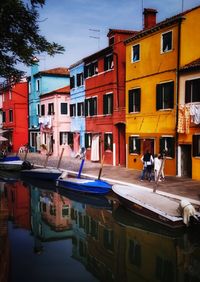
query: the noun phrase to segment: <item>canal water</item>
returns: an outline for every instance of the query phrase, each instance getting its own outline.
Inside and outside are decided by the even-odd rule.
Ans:
[[[79,282],[83,281],[89,282],[102,281],[106,282],[119,281],[136,281],[140,282],[147,281],[164,281],[168,282],[179,281],[189,282],[200,281],[200,231],[195,229],[189,230],[171,231],[135,216],[123,208],[119,203],[115,194],[110,194],[105,197],[94,197],[72,193],[61,190],[46,182],[25,180],[15,180],[1,183],[1,201],[8,207],[9,213],[8,229],[9,233],[10,257],[10,277],[9,282]]]

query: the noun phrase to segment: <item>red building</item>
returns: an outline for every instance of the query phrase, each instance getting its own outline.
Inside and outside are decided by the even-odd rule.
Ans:
[[[2,106],[3,112],[3,129],[8,131],[4,135],[8,140],[8,144],[12,145],[12,151],[17,152],[21,146],[28,143],[28,86],[27,82],[19,82],[14,85],[9,87],[8,84],[1,89],[2,93],[3,107]]]
[[[6,183],[4,187],[5,195],[7,201],[9,213],[9,217],[13,220],[17,227],[19,227],[23,228],[27,230],[30,230],[30,217],[31,219],[30,212],[30,194],[29,190],[25,184],[21,181],[17,181],[19,182],[11,183],[12,184]]]
[[[85,67],[85,90],[86,94],[85,107],[86,125],[85,146],[87,150],[86,153],[87,158],[93,161],[100,161],[104,157],[104,162],[108,164],[117,165],[125,165],[126,160],[125,151],[125,70],[125,49],[124,40],[137,33],[133,31],[119,30],[110,29],[108,34],[109,46],[90,56],[84,59]]]

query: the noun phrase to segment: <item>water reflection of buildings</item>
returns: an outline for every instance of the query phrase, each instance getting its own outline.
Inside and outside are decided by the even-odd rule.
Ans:
[[[8,236],[8,227],[7,223],[8,213],[8,209],[7,200],[5,196],[4,187],[5,183],[1,182],[0,183],[0,281],[3,282],[7,282],[9,277],[10,263],[10,246]]]
[[[84,264],[86,269],[101,281],[171,281],[200,281],[199,271],[200,269],[200,245],[191,244],[187,233],[179,233],[163,231],[150,228],[145,228],[141,221],[135,222],[132,218],[132,224],[126,222],[127,213],[123,214],[119,221],[113,218],[113,214],[108,210],[104,209],[97,209],[90,206],[82,206],[73,203],[72,210],[72,215],[74,235],[73,244],[73,256]]]
[[[73,234],[72,230],[71,219],[71,201],[54,192],[40,189],[36,187],[30,185],[31,201],[31,226],[32,232],[34,236],[35,241],[34,242],[34,251],[38,253],[42,251],[42,241],[56,240],[61,239],[67,238],[71,238]]]
[[[85,203],[85,198],[82,203],[64,196],[50,190],[38,188],[29,184],[28,190],[22,181],[10,184],[5,184],[5,190],[4,197],[9,209],[10,216],[18,226],[25,228],[31,228],[31,233],[34,238],[34,250],[37,254],[43,251],[43,242],[64,239],[72,239],[72,257],[83,264],[86,270],[92,274],[100,281],[165,281],[176,282],[200,281],[200,239],[196,240],[196,234],[189,232],[182,232],[178,234],[161,229],[145,222],[139,217],[135,217],[123,209],[117,206],[118,204],[113,197],[112,210],[100,206],[96,207],[92,205],[92,197],[89,205]],[[197,235],[199,238],[199,230]]]
[[[30,199],[29,190],[28,190],[26,185],[21,181],[15,181],[17,182],[6,183],[4,189],[5,196],[7,199],[9,213],[9,217],[13,222],[15,225],[15,227],[20,227],[29,230],[30,228]]]

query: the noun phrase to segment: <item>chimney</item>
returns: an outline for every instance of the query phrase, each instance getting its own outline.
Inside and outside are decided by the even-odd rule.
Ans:
[[[157,10],[148,8],[144,8],[144,13],[143,11],[144,19],[144,29],[147,29],[152,27],[156,25],[156,16]]]

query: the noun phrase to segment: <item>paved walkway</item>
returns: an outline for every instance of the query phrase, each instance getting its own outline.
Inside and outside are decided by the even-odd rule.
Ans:
[[[156,192],[176,199],[188,198],[190,202],[196,205],[200,206],[200,181],[195,181],[188,178],[166,176],[166,180],[162,182],[158,182],[158,186]],[[155,187],[155,182],[144,181],[140,182],[140,177],[141,171],[133,170],[118,166],[116,167],[109,165],[104,165],[102,171],[101,175],[101,179],[106,180],[112,183],[116,183],[128,185],[132,185],[136,184],[144,187],[151,190]],[[78,173],[81,162],[81,159],[68,158],[64,156],[63,157],[60,164],[60,168],[68,171],[74,173]],[[100,170],[101,164],[85,160],[82,175],[85,175],[97,178]],[[45,162],[46,156],[36,153],[28,153],[27,158],[30,162],[35,164],[43,166]],[[58,163],[58,158],[50,156],[48,160],[47,166],[52,167],[56,167]],[[24,155],[21,155],[23,160]]]

